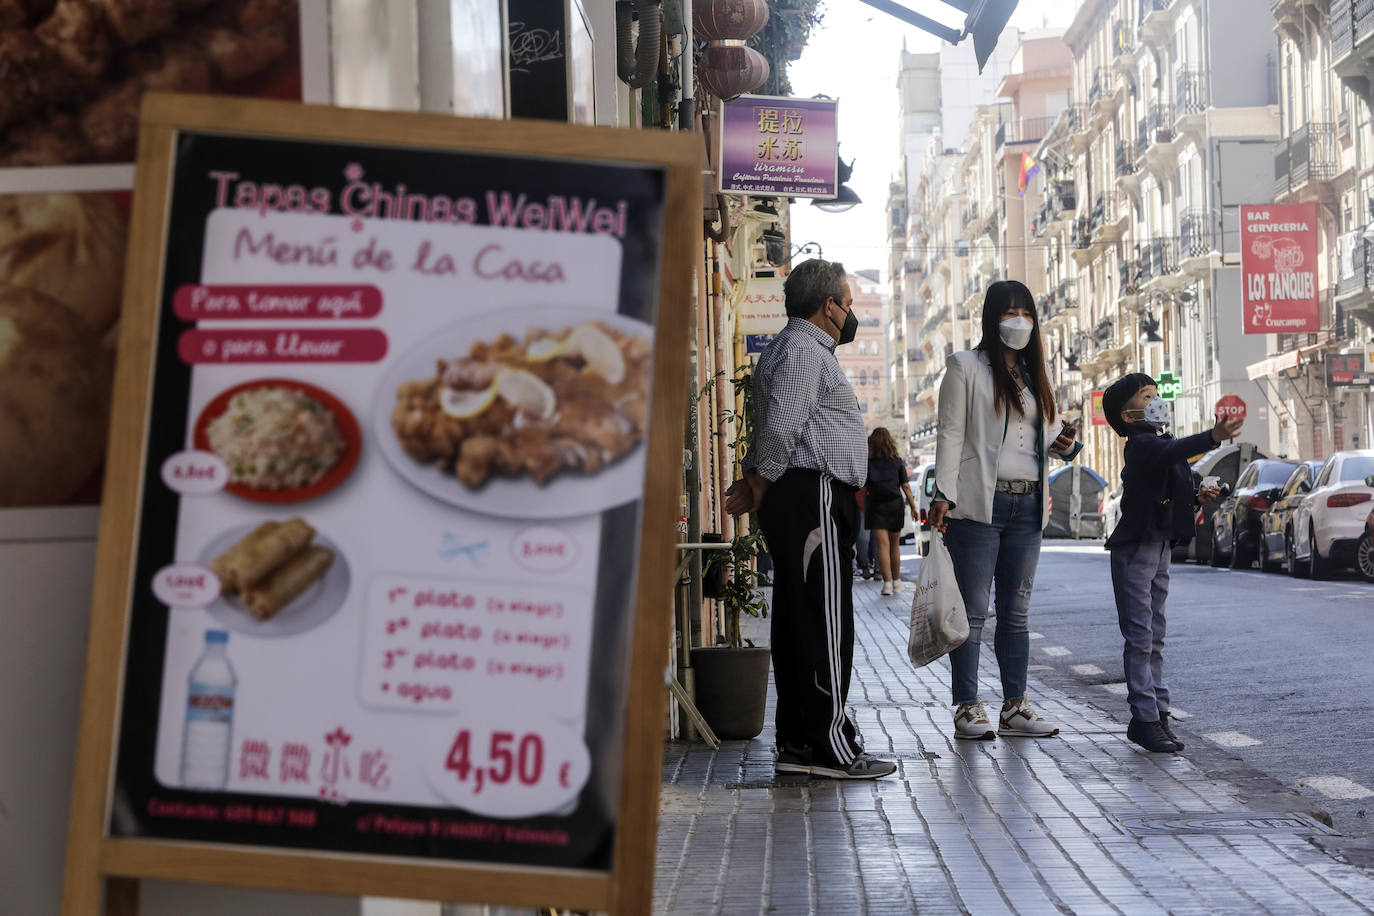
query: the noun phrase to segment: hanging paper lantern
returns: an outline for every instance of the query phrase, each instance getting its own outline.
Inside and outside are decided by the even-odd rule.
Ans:
[[[767,22],[769,17],[769,8],[765,0],[693,0],[693,25],[695,38],[712,42],[722,40],[745,40],[757,34]]]
[[[712,94],[724,100],[732,99],[761,85],[768,79],[770,71],[768,61],[757,51],[746,46],[745,42],[763,28],[769,17],[769,8],[765,0],[693,0],[693,24],[695,36],[708,42],[697,72],[702,85]]]
[[[727,45],[713,43],[707,47],[698,70],[698,76],[703,86],[713,95],[723,100],[729,100],[748,92],[763,84],[770,76],[770,67],[766,58],[757,51],[740,43]]]

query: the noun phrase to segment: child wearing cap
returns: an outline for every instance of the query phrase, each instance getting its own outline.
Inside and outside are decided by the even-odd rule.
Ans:
[[[1111,570],[1119,623],[1124,640],[1123,662],[1132,716],[1126,736],[1149,751],[1169,753],[1184,749],[1169,725],[1169,692],[1163,678],[1162,650],[1165,634],[1165,604],[1169,587],[1171,547],[1194,537],[1194,505],[1216,499],[1220,489],[1204,487],[1194,494],[1187,459],[1236,436],[1243,419],[1221,420],[1209,431],[1178,439],[1163,431],[1171,422],[1171,405],[1158,396],[1155,379],[1141,373],[1129,373],[1104,391],[1103,410],[1109,424],[1125,440],[1120,521],[1105,544],[1111,552]]]

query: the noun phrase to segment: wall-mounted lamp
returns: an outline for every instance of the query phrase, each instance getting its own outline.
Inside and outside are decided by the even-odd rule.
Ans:
[[[1163,338],[1159,335],[1160,321],[1153,315],[1153,311],[1148,311],[1140,323],[1140,331],[1143,341],[1149,343],[1162,342]]]
[[[834,199],[815,199],[811,202],[814,206],[828,212],[838,213],[847,211],[863,201],[847,184],[852,176],[853,158],[848,164],[837,158],[838,168],[837,176],[839,183],[837,195]]]

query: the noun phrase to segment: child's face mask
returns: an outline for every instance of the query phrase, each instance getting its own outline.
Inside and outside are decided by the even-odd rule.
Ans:
[[[1157,396],[1147,402],[1143,409],[1124,411],[1128,415],[1140,415],[1126,417],[1131,422],[1143,422],[1157,429],[1164,429],[1172,424],[1172,407],[1169,401]]]

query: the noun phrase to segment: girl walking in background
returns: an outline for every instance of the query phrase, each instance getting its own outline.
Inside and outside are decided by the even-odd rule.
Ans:
[[[868,478],[864,493],[864,524],[875,540],[878,566],[883,583],[881,595],[895,595],[900,589],[900,533],[904,519],[905,504],[910,507],[914,518],[918,517],[916,503],[909,485],[905,465],[899,455],[892,434],[885,427],[877,427],[869,436]]]

